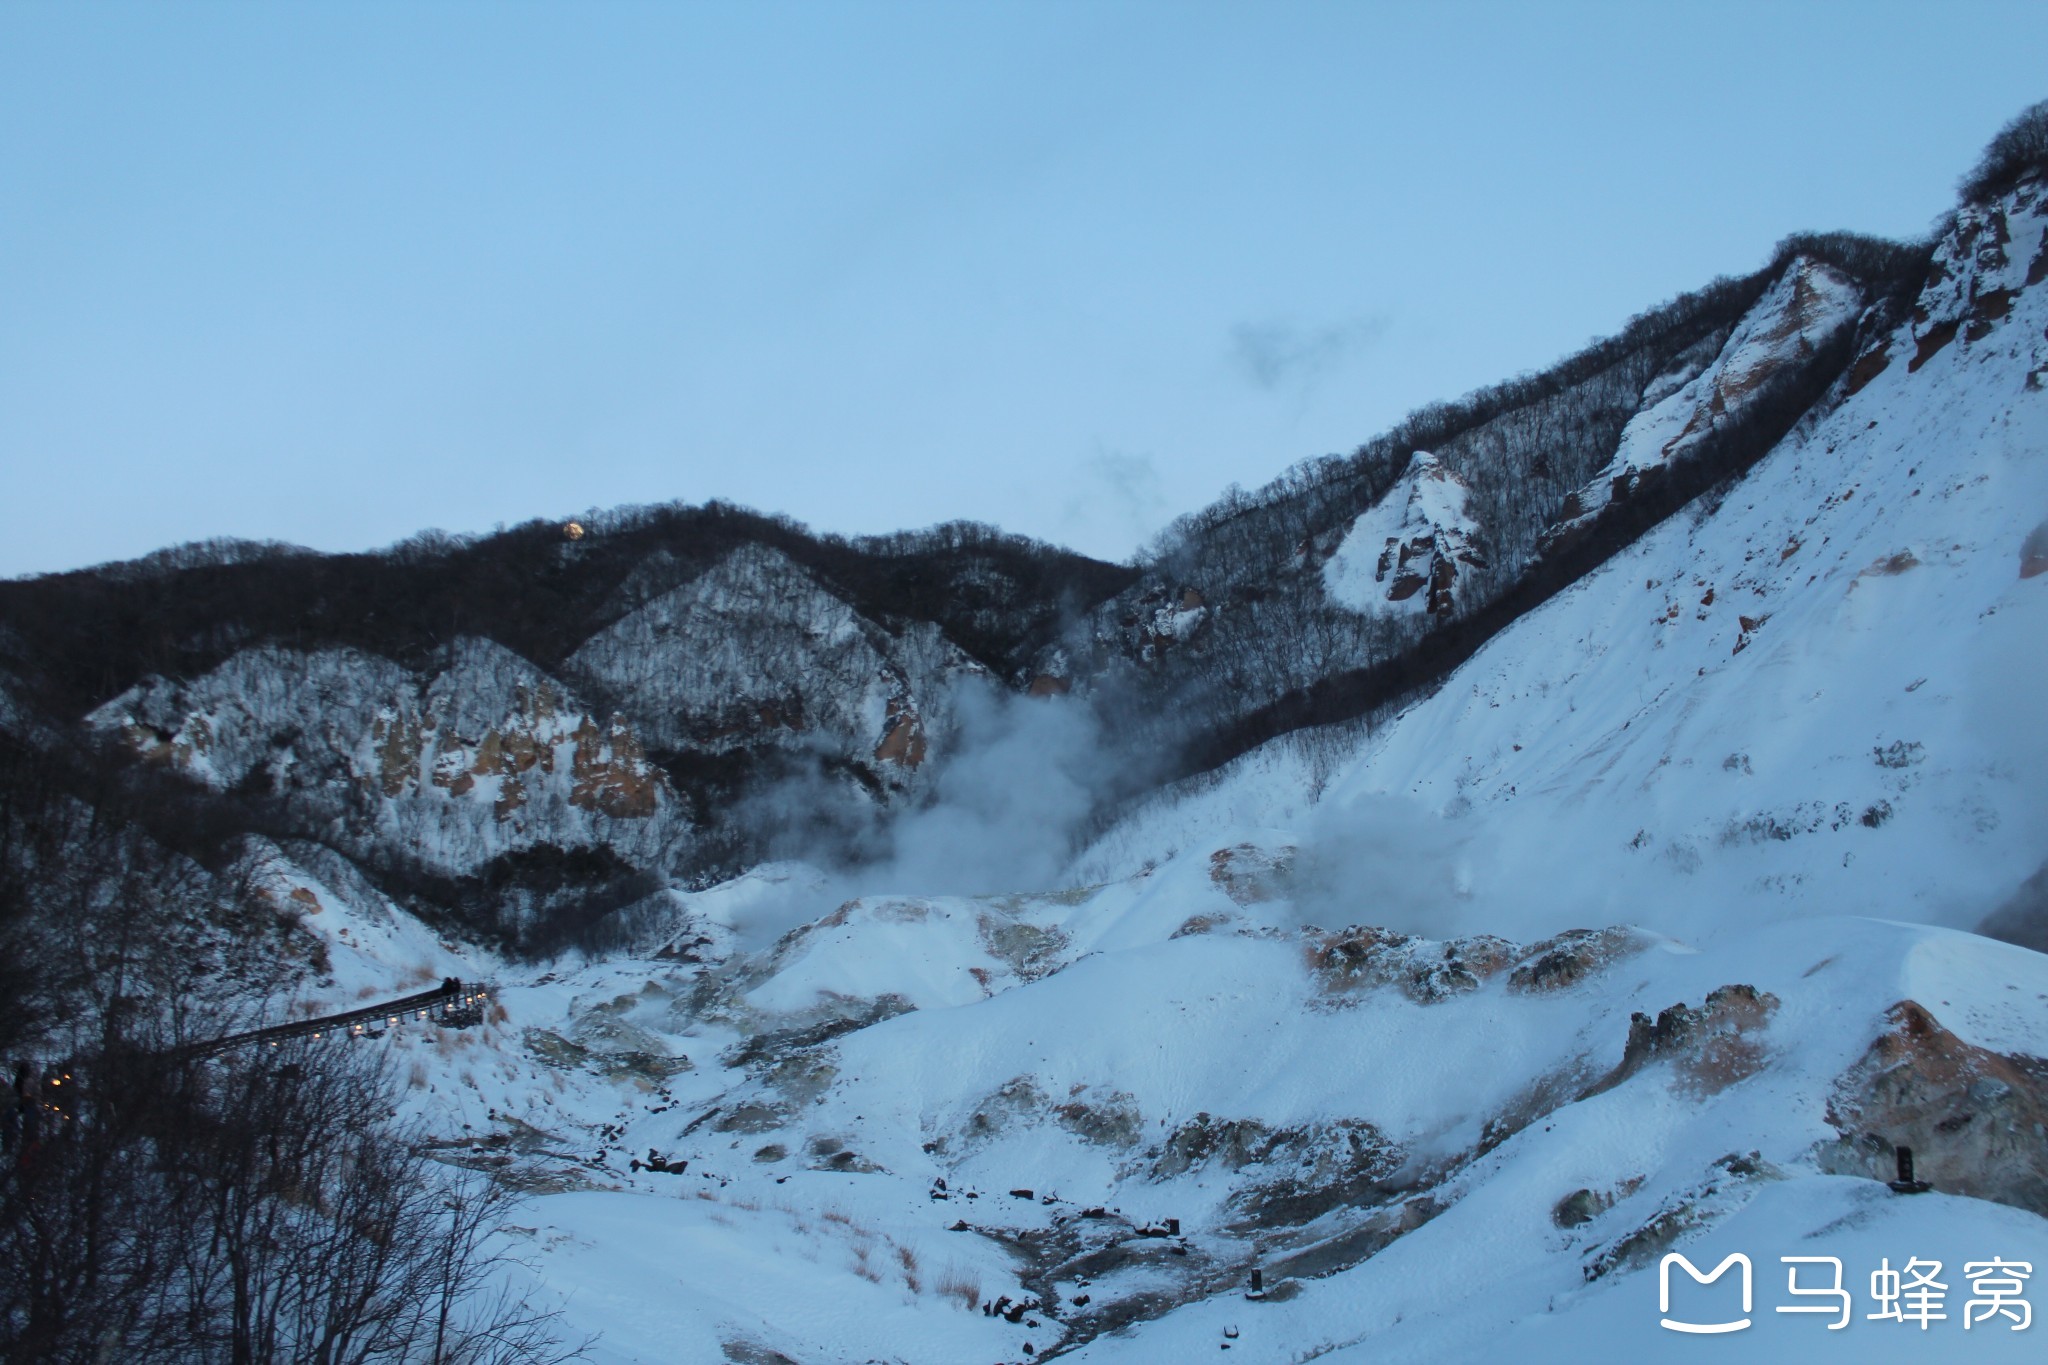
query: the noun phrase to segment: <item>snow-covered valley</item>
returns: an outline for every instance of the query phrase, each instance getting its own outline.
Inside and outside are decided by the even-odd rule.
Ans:
[[[448,1152],[530,1192],[511,1228],[527,1293],[556,1297],[601,1361],[1139,1360],[1364,1361],[1658,1359],[2033,1359],[2039,1350],[2010,1317],[1965,1322],[1966,1262],[2048,1261],[2048,957],[1971,931],[2018,895],[2048,850],[2048,578],[2029,574],[2024,548],[2048,512],[2048,290],[2020,285],[1996,323],[1908,363],[1916,323],[1880,340],[1895,362],[1838,391],[1742,479],[1719,486],[1493,640],[1425,697],[1344,732],[1343,751],[1283,739],[1132,806],[1046,885],[975,897],[872,884],[850,898],[830,870],[785,861],[671,900],[636,952],[527,968],[446,943],[301,870],[334,964],[323,1002],[338,1006],[408,971],[498,980],[500,1012],[480,1031],[391,1041],[418,1110],[461,1143]],[[1755,1263],[1754,1320],[1734,1341],[1661,1328],[1660,1260],[1675,1249],[1704,1271],[1738,1251]],[[1948,1316],[1926,1327],[1872,1318],[1871,1272],[1917,1258],[1947,1266]],[[2031,194],[2004,213],[2016,281],[2048,248]],[[1787,1285],[1839,1284],[1854,1301],[1846,1329],[1801,1312]],[[1676,1314],[1713,1320],[1728,1282],[1675,1288]],[[1888,1190],[1895,1145],[1911,1146],[1930,1193]],[[1839,1260],[1794,1273],[1781,1257]]]
[[[110,686],[72,720],[131,764],[270,821],[237,829],[232,877],[280,936],[271,1012],[336,1013],[450,977],[493,985],[477,1028],[396,1027],[331,1047],[380,1048],[439,1159],[515,1188],[504,1282],[605,1362],[1132,1361],[1385,1361],[1678,1359],[2035,1360],[2039,1328],[1984,1308],[1989,1261],[2048,1263],[2048,389],[2048,184],[2038,175],[1956,217],[1906,311],[1819,258],[1796,252],[1727,325],[1697,328],[1629,394],[1606,456],[1545,476],[1574,487],[1512,528],[1486,521],[1492,465],[1416,449],[1373,504],[1300,535],[1276,588],[1358,628],[1328,647],[1326,676],[1506,599],[1528,567],[1641,506],[1784,377],[1843,347],[1850,360],[1778,439],[1397,700],[1246,746],[1224,763],[1147,788],[1100,701],[1253,637],[1265,600],[1143,575],[1103,587],[1069,639],[1025,633],[974,656],[958,619],[886,617],[779,552],[746,545],[693,568],[651,558],[605,597],[610,620],[546,666],[482,638],[403,662],[352,646],[261,643]],[[751,746],[825,775],[739,790],[734,809],[778,828],[775,856],[711,877],[701,776]],[[617,879],[602,942],[526,937],[567,885]],[[1882,1317],[1873,1272],[1941,1262],[1947,1316],[1913,1323]],[[457,879],[527,908],[508,921],[434,916],[405,877]],[[1741,1253],[1754,1267],[1732,1336],[1667,1328],[1737,1317],[1732,1281],[1671,1284],[1670,1252],[1704,1272]],[[30,735],[29,686],[7,683],[0,723]],[[1931,1190],[1894,1193],[1900,1146]],[[958,580],[1001,597],[978,560]],[[1634,385],[1621,362],[1585,387]]]

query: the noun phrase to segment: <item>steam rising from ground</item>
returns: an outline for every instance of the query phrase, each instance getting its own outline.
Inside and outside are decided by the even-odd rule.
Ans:
[[[959,726],[956,752],[941,772],[932,802],[890,824],[888,856],[858,873],[858,879],[875,891],[972,895],[1040,889],[1053,885],[1070,853],[1075,832],[1116,778],[1118,766],[1104,745],[1101,728],[1091,710],[1070,698],[1019,699],[985,684],[968,683],[956,698]]]
[[[1342,804],[1327,802],[1314,807],[1296,861],[1294,904],[1302,922],[1329,928],[1366,924],[1438,938],[1461,919],[1469,890],[1468,831],[1424,809],[1419,803],[1376,792]]]
[[[762,881],[736,927],[749,947],[757,947],[855,897],[869,895],[995,895],[1057,887],[1079,832],[1104,798],[1132,780],[1129,764],[1115,752],[1095,711],[1079,697],[1024,698],[972,678],[959,683],[951,704],[955,728],[934,748],[941,766],[929,798],[910,810],[882,811],[847,787],[808,771],[754,797],[735,816],[743,828],[770,829],[769,853],[786,864]]]
[[[1663,786],[1622,800],[1565,749],[1559,774],[1510,801],[1467,801],[1453,782],[1422,783],[1448,801],[1384,792],[1371,745],[1318,803],[1276,788],[1260,795],[1267,809],[1292,808],[1295,875],[1279,912],[1324,928],[1369,924],[1438,939],[1486,932],[1526,943],[1566,930],[1629,923],[1699,944],[1797,915],[1861,915],[1975,929],[2004,906],[2007,936],[2040,933],[2039,897],[2014,899],[2048,847],[2048,729],[2039,725],[2041,680],[2048,677],[2048,596],[2028,584],[1943,663],[1952,709],[1916,704],[1911,721],[1890,721],[1877,691],[1846,711],[1826,711],[1819,754],[1777,755],[1765,743],[1806,733],[1786,717],[1734,715],[1718,734],[1676,735]],[[954,701],[955,729],[933,748],[938,769],[925,801],[892,811],[815,772],[777,787],[734,816],[740,828],[779,830],[766,851],[789,863],[760,880],[742,934],[755,947],[860,895],[1000,895],[1068,887],[1079,837],[1117,796],[1145,787],[1096,698],[1023,699],[986,683],[966,683]],[[1141,836],[1093,873],[1121,877],[1174,851],[1206,853],[1199,819]],[[1888,766],[1881,749],[1903,736],[1911,757]],[[1726,744],[1754,749],[1723,762]],[[1980,853],[1957,861],[1958,841]]]

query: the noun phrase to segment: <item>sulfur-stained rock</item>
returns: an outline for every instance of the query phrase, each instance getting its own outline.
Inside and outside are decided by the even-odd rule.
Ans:
[[[1509,977],[1509,990],[1534,994],[1567,989],[1604,971],[1615,962],[1643,951],[1649,940],[1637,931],[1619,926],[1599,930],[1573,929],[1530,946]]]
[[[415,785],[424,741],[418,719],[411,715],[388,708],[376,716],[370,735],[378,767],[372,780],[386,797],[401,797]]]
[[[657,807],[660,783],[659,772],[650,765],[639,742],[622,718],[615,716],[603,732],[587,717],[574,733],[570,803],[617,818],[641,818],[652,814]]]
[[[1762,1070],[1766,1057],[1763,1035],[1779,1003],[1776,996],[1747,985],[1726,985],[1709,992],[1700,1008],[1675,1003],[1654,1017],[1638,1012],[1632,1016],[1623,1058],[1614,1071],[1588,1091],[1589,1095],[1607,1091],[1655,1062],[1670,1062],[1685,1085],[1704,1094],[1713,1094]]]
[[[1970,1044],[1945,1028],[1919,1003],[1906,999],[1888,1011],[1889,1027],[1835,1084],[1826,1118],[1842,1135],[1818,1154],[1824,1170],[1888,1180],[1894,1175],[1893,1148],[1904,1145],[1913,1149],[1917,1174],[1941,1191],[1988,1199],[2048,1215],[2048,1060],[1998,1053]]]
[[[892,763],[914,769],[922,764],[926,755],[927,743],[922,718],[914,702],[905,691],[900,691],[888,700],[885,724],[886,732],[874,751],[875,761]]]
[[[1212,851],[1209,861],[1210,881],[1240,906],[1268,902],[1285,895],[1292,883],[1296,851],[1292,846],[1269,851],[1247,842]]]
[[[1314,937],[1306,944],[1305,958],[1326,992],[1338,995],[1391,985],[1416,1002],[1430,1005],[1478,989],[1483,983],[1509,970],[1525,953],[1518,945],[1491,935],[1475,935],[1444,941],[1415,938],[1378,927],[1355,926]]]

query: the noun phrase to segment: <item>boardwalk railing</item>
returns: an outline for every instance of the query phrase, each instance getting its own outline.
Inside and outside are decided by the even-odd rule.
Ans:
[[[480,1024],[493,987],[486,983],[467,983],[448,977],[438,987],[396,1000],[332,1014],[260,1028],[180,1048],[175,1055],[185,1058],[209,1057],[236,1047],[278,1043],[296,1037],[377,1036],[387,1029],[413,1023],[462,1028]]]

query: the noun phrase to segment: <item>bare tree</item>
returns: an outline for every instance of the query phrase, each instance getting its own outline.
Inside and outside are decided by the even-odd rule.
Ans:
[[[8,1360],[302,1362],[308,1365],[491,1365],[571,1359],[553,1335],[553,1313],[533,1310],[503,1284],[504,1259],[492,1241],[509,1196],[483,1178],[441,1166],[426,1155],[419,1132],[392,1119],[393,1086],[380,1057],[359,1043],[307,1040],[199,1061],[131,1050],[73,1064],[43,1142],[0,1185],[0,1351]]]
[[[2030,172],[2048,170],[2048,101],[2041,101],[2023,110],[2005,125],[1986,147],[1977,164],[1962,180],[1959,193],[1965,203],[1981,203],[2014,186]]]

